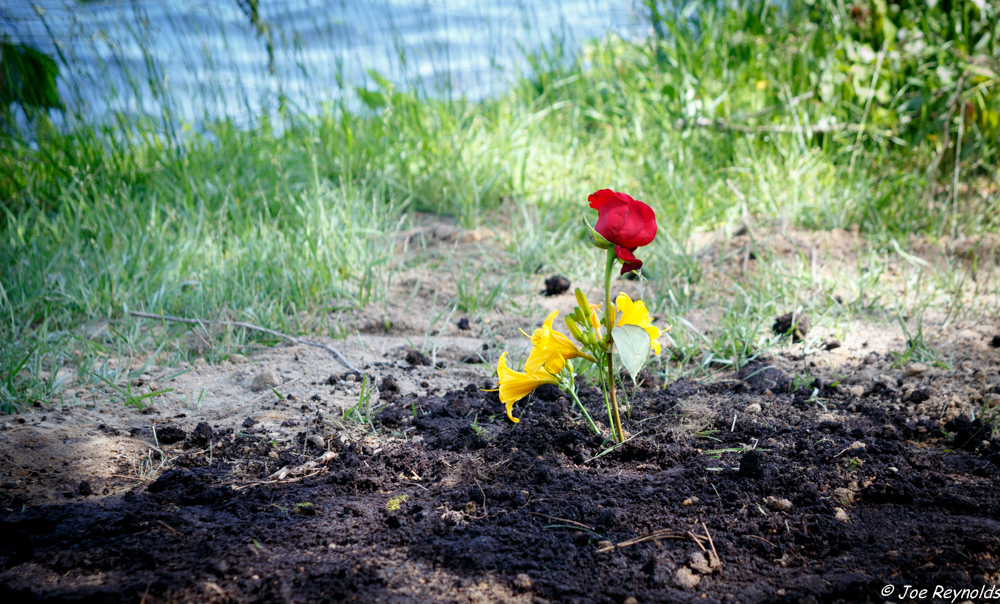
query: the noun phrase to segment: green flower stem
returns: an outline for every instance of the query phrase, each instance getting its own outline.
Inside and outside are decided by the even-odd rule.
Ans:
[[[600,436],[601,432],[579,399],[575,391],[575,388],[569,388],[567,391],[571,396],[576,405],[583,414],[594,433]]]
[[[612,332],[615,322],[616,314],[611,302],[611,279],[616,257],[614,247],[607,249],[607,258],[605,274],[605,317],[607,329],[607,351],[608,383],[607,389],[609,394],[612,414],[612,427],[615,438],[619,442],[624,442],[624,437],[616,395],[613,362],[613,341]]]
[[[601,387],[607,413],[609,425],[613,427],[613,415],[609,395],[608,397],[607,378],[607,372],[604,366],[604,361],[606,361],[606,355],[600,354],[602,362],[598,364],[599,374],[601,382]]]
[[[570,395],[574,401],[576,405],[584,415],[595,434],[601,435],[601,431],[596,425],[576,394],[575,381],[575,372],[571,363],[567,362],[566,369],[569,371],[562,372],[558,375],[559,383],[559,387]]]

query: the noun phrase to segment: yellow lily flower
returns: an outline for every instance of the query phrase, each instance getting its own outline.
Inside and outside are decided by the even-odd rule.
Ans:
[[[661,351],[661,346],[657,339],[661,334],[661,330],[652,325],[648,310],[647,310],[643,301],[632,301],[629,296],[624,293],[620,293],[616,299],[615,304],[617,310],[621,315],[616,325],[618,326],[627,325],[635,325],[644,329],[650,337],[651,343],[651,349],[654,354],[658,356]]]
[[[499,383],[499,394],[501,402],[505,405],[507,414],[510,420],[516,424],[520,421],[512,415],[513,404],[543,384],[558,384],[558,379],[553,375],[545,371],[541,371],[529,374],[515,371],[508,367],[506,361],[507,351],[500,356],[498,363],[497,372]]]
[[[536,373],[543,369],[553,375],[557,374],[564,368],[566,360],[579,357],[584,357],[593,362],[592,357],[582,351],[567,337],[561,333],[552,329],[552,324],[559,313],[556,309],[548,315],[543,325],[530,336],[533,348],[529,355],[525,365],[525,372],[532,374]]]

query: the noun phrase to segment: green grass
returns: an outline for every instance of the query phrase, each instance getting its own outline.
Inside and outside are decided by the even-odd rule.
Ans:
[[[870,258],[843,307],[832,300],[833,285],[813,283],[805,264],[794,268],[763,257],[755,281],[707,289],[701,264],[684,250],[691,233],[752,222],[820,229],[857,225],[875,243],[874,256],[910,232],[936,238],[994,232],[1000,227],[1000,181],[996,168],[1000,123],[998,12],[989,2],[982,14],[971,2],[927,10],[922,2],[872,3],[863,19],[835,2],[791,2],[787,11],[749,0],[727,10],[708,2],[680,6],[651,0],[645,3],[655,36],[632,44],[613,36],[587,44],[578,55],[565,56],[559,47],[529,55],[530,69],[503,94],[484,101],[436,100],[420,91],[404,90],[373,73],[374,84],[350,102],[328,103],[318,117],[282,110],[280,131],[263,115],[247,130],[226,122],[208,124],[204,132],[163,130],[161,118],[116,117],[101,129],[85,123],[57,132],[38,117],[30,134],[5,126],[0,139],[0,256],[9,260],[0,266],[0,412],[12,412],[29,401],[56,396],[58,369],[69,364],[115,383],[128,378],[128,369],[106,367],[107,359],[129,353],[165,352],[178,361],[188,354],[176,341],[188,329],[173,325],[147,331],[126,316],[130,309],[207,318],[226,316],[297,334],[325,326],[330,335],[344,335],[328,322],[331,300],[354,307],[385,304],[389,282],[402,265],[390,243],[416,210],[451,216],[468,228],[504,218],[511,234],[505,253],[489,270],[510,270],[510,275],[489,274],[469,263],[458,270],[456,307],[483,314],[498,304],[517,305],[513,292],[529,291],[538,272],[560,272],[574,279],[591,277],[592,256],[578,222],[588,194],[604,186],[627,191],[656,209],[662,234],[645,253],[653,308],[675,326],[673,360],[683,367],[740,366],[772,345],[767,324],[779,310],[797,305],[835,325],[847,315],[892,307],[877,288],[884,259]],[[206,335],[209,360],[217,360],[247,344],[246,335],[226,331]],[[706,336],[683,326],[687,312],[718,307],[718,328]],[[966,312],[958,270],[929,289],[948,295],[955,318]],[[107,319],[113,327],[107,337],[89,338],[86,327]],[[157,78],[137,73],[136,86]],[[915,294],[910,307],[929,303]]]

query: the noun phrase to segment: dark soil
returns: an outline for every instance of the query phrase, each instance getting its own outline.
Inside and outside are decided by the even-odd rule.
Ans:
[[[45,601],[442,602],[881,602],[885,585],[960,589],[1000,583],[1000,442],[983,442],[984,426],[965,421],[947,428],[913,419],[906,404],[886,393],[859,398],[820,383],[823,408],[810,401],[814,386],[789,392],[789,379],[768,369],[735,381],[705,386],[689,380],[635,393],[626,429],[634,436],[615,448],[590,433],[564,397],[518,405],[519,425],[508,423],[495,396],[477,384],[433,398],[398,397],[376,417],[378,432],[328,438],[338,457],[304,477],[271,484],[265,478],[281,466],[301,464],[319,455],[303,444],[279,452],[247,422],[239,434],[200,426],[191,439],[212,439],[212,457],[180,444],[169,451],[188,452],[150,484],[119,496],[12,511],[0,523],[0,602]],[[602,405],[597,389],[583,388],[582,397],[597,418]],[[631,544],[628,540],[651,535],[661,537]]]
[[[561,275],[552,275],[545,280],[545,289],[541,291],[543,295],[550,296],[556,296],[564,293],[569,290],[571,283],[567,278]]]
[[[787,313],[776,318],[772,328],[774,333],[780,335],[790,335],[793,342],[799,342],[803,341],[808,333],[810,325],[810,318],[806,315],[791,313]]]

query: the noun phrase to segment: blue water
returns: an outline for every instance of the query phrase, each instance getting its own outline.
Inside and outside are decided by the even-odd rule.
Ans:
[[[270,33],[272,52],[238,0],[211,2],[155,0],[110,1],[8,0],[0,4],[0,36],[11,42],[29,44],[63,62],[59,83],[61,95],[76,115],[92,123],[103,123],[116,114],[145,114],[176,123],[196,125],[204,120],[226,118],[242,124],[273,114],[283,105],[297,112],[320,113],[324,105],[342,98],[357,105],[354,87],[376,88],[371,69],[400,86],[419,90],[431,96],[480,99],[501,91],[517,73],[528,70],[524,52],[553,48],[557,39],[570,54],[588,39],[602,38],[611,31],[628,39],[644,32],[635,0],[346,0],[325,2],[316,0],[261,1],[258,17]]]

